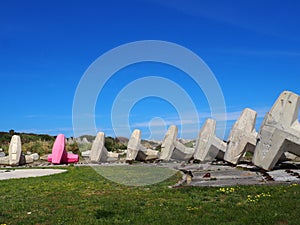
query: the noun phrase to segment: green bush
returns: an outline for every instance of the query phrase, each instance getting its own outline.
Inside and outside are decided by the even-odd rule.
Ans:
[[[119,143],[118,139],[110,137],[106,137],[105,140],[105,147],[106,147],[108,151],[116,152],[120,149],[127,149],[127,146],[126,146],[120,142]]]
[[[40,141],[29,142],[29,143],[22,144],[22,150],[24,153],[29,152],[34,153],[38,153],[40,155],[50,154],[51,153],[54,141],[42,141],[38,140]]]

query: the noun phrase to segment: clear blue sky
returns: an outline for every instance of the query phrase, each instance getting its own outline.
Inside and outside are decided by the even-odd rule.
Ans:
[[[64,1],[2,0],[0,4],[0,88],[1,97],[0,131],[14,130],[20,132],[29,132],[53,134],[63,133],[67,136],[72,136],[72,107],[75,91],[82,76],[93,61],[109,50],[125,43],[143,40],[161,40],[176,43],[189,49],[199,55],[211,69],[221,86],[226,103],[228,115],[228,131],[239,114],[246,106],[258,111],[257,129],[263,117],[283,90],[290,90],[300,95],[300,2],[296,0],[279,1],[275,0],[258,1],[254,0],[213,0],[209,1],[193,0],[179,1],[147,0],[125,1],[120,0],[100,1]],[[205,96],[188,77],[172,67],[155,63],[143,63],[124,68],[109,80],[98,99],[96,109],[96,123],[99,131],[103,131],[108,135],[114,136],[110,119],[112,104],[121,89],[134,80],[147,76],[160,76],[171,80],[181,86],[192,98],[200,115],[200,128],[209,114],[209,108]],[[173,107],[165,100],[153,97],[144,99],[136,104],[127,118],[130,122],[131,129],[138,128],[142,130],[143,138],[163,139],[164,131],[163,122],[167,125],[178,123],[178,115]],[[182,131],[182,138],[196,138],[198,131],[191,129]],[[152,125],[152,136],[148,127],[150,121]]]

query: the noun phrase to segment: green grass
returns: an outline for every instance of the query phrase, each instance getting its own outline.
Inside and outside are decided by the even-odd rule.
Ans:
[[[72,167],[67,167],[68,172],[56,175],[43,177],[0,181],[0,224],[98,224],[300,224],[299,214],[300,210],[300,187],[296,185],[266,186],[246,186],[227,188],[183,188],[171,189],[167,186],[177,182],[181,175],[176,174],[164,182],[154,185],[138,187],[130,187],[115,183],[100,176],[90,167]]]
[[[94,167],[95,171],[96,171],[106,178],[115,182],[118,183],[130,186],[143,186],[152,184],[160,182],[166,180],[177,172],[176,170],[172,170],[168,168],[149,166],[142,166],[137,164],[137,165],[108,166]]]

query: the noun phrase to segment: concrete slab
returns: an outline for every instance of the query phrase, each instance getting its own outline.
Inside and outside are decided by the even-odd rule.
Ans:
[[[191,164],[175,166],[174,168],[178,169],[184,173],[183,180],[179,182],[176,186],[197,186],[202,187],[206,186],[219,187],[229,186],[248,185],[269,185],[291,183],[295,183],[300,184],[300,169],[277,169],[276,171],[268,172],[253,166],[244,164],[243,163],[242,168],[232,167],[225,163],[219,165],[208,163],[203,164]],[[295,168],[295,165],[291,164],[287,165],[284,165],[284,167],[291,167]]]
[[[175,142],[177,137],[178,131],[178,130],[177,126],[173,125],[171,126],[170,126],[167,132],[164,137],[163,141],[162,141],[160,157],[159,158],[160,160],[169,161],[172,155],[173,151],[175,147]]]
[[[131,162],[135,160],[140,161],[153,161],[159,157],[159,152],[151,149],[148,149],[141,145],[141,131],[137,129],[135,129],[132,134],[129,140],[126,153],[126,160],[127,162]]]
[[[59,169],[18,169],[14,170],[0,170],[0,180],[15,179],[19,178],[38,177],[56,174],[67,172],[67,170]]]
[[[149,149],[140,149],[138,152],[136,159],[136,160],[141,161],[153,161],[159,158],[159,152],[155,150]]]
[[[136,159],[138,152],[140,148],[141,142],[141,131],[137,129],[135,129],[132,134],[130,138],[128,143],[127,148],[126,160],[128,161],[132,161]]]
[[[227,147],[225,142],[215,136],[216,122],[215,120],[211,119],[207,119],[205,123],[201,129],[198,136],[196,144],[195,151],[193,156],[195,161],[206,162],[210,162],[217,158],[221,159],[222,160]]]
[[[108,152],[104,144],[105,144],[105,134],[102,132],[98,132],[96,138],[93,142],[92,147],[90,151],[90,161],[93,162],[97,163],[100,162],[109,162],[118,160],[118,154],[116,153]],[[87,154],[86,152],[83,154]]]
[[[298,176],[292,175],[295,173],[300,173],[300,172],[299,168],[298,170],[293,170],[293,173],[287,173],[286,170],[277,170],[268,172],[268,174],[275,180],[273,181],[286,182],[298,181],[297,182],[300,180]]]
[[[300,97],[296,94],[288,91],[284,91],[279,97],[271,109],[266,115],[262,124],[259,134],[257,145],[254,153],[253,160],[253,164],[266,170],[272,170],[284,152],[289,152],[298,156],[300,156],[300,124],[298,120],[299,111],[300,103]]]
[[[107,150],[104,145],[105,141],[105,134],[102,132],[98,132],[94,141],[93,142],[92,147],[90,151],[90,159],[92,162],[96,162],[105,161],[107,156]]]
[[[170,126],[165,136],[161,146],[161,152],[159,158],[160,160],[167,161],[172,160],[170,159],[181,161],[187,161],[191,159],[193,155],[195,150],[192,148],[188,148],[186,147],[181,143],[177,140],[178,130],[177,126],[173,125],[171,126]]]
[[[253,153],[256,146],[257,138],[257,133],[255,129],[257,113],[251,109],[247,108],[243,110],[241,115],[235,123],[232,128],[229,137],[227,141],[227,147],[224,156],[224,160],[236,166],[241,160],[245,153],[248,151]]]
[[[195,149],[186,147],[181,143],[177,141],[175,143],[175,148],[171,156],[172,159],[182,161],[187,161],[191,159],[195,151]]]

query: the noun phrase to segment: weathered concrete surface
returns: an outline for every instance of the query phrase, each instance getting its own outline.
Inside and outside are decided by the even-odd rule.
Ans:
[[[134,161],[132,160],[145,161],[152,161],[159,158],[159,152],[154,150],[148,149],[141,145],[141,131],[137,129],[135,130],[134,130],[128,143],[126,157],[126,161],[129,162]]]
[[[257,114],[254,110],[247,108],[243,110],[241,115],[235,123],[232,128],[229,137],[227,141],[227,146],[224,157],[224,160],[232,164],[237,165],[240,161],[244,154],[248,151],[253,153],[256,146],[257,138],[257,133],[255,129],[256,120]]]
[[[108,151],[107,153],[107,157],[106,161],[108,162],[112,162],[118,160],[119,158],[119,153],[113,152]]]
[[[300,157],[294,154],[287,152],[284,153],[285,161],[287,160],[298,161],[299,162],[300,161]]]
[[[271,109],[266,115],[263,122],[259,133],[259,137],[257,145],[254,154],[253,160],[253,164],[266,170],[272,170],[284,152],[289,152],[294,154],[300,157],[300,125],[298,119],[298,115],[300,104],[300,97],[294,93],[288,91],[284,91],[279,97]]]
[[[93,163],[94,162],[106,161],[107,155],[107,150],[104,145],[105,141],[105,134],[102,132],[98,132],[94,141],[93,142],[92,147],[90,153],[90,159]]]
[[[89,150],[81,152],[81,156],[87,158],[91,157],[90,156],[91,150]]]
[[[118,160],[118,154],[116,153],[112,153],[107,151],[104,144],[105,142],[105,134],[102,132],[98,132],[97,136],[92,145],[92,148],[90,152],[90,158],[91,162],[97,162],[95,163],[102,162],[114,161]]]
[[[28,164],[35,162],[34,161],[34,159],[29,155],[25,155],[25,163]]]
[[[9,156],[3,156],[5,157],[0,157],[0,165],[9,165]]]
[[[286,182],[292,182],[294,181],[299,182],[300,180],[299,175],[297,176],[293,175],[294,172],[299,174],[300,170],[299,169],[295,170],[293,170],[293,173],[292,173],[288,173],[287,170],[279,169],[281,170],[276,170],[268,172],[268,174],[275,180],[273,181]]]
[[[29,155],[31,156],[29,157],[32,157],[34,161],[40,160],[39,159],[40,157],[38,153],[34,153]]]
[[[25,156],[25,163],[28,164],[33,163],[35,161],[39,160],[39,156],[38,153],[32,153],[34,154],[26,155]]]
[[[175,141],[177,137],[178,131],[178,130],[177,126],[173,125],[171,126],[170,126],[167,132],[164,137],[161,147],[161,151],[159,159],[161,160],[168,161],[169,161],[172,155],[173,151],[175,147]]]
[[[13,179],[20,178],[37,177],[44,176],[61,173],[66,172],[67,172],[67,170],[59,169],[19,169],[15,170],[0,170],[0,180]]]
[[[193,173],[194,177],[193,177],[191,185],[194,186],[226,186],[247,185],[253,185],[258,184],[265,183],[263,177],[255,172],[239,170],[232,168],[227,168],[223,167],[222,170],[212,171],[208,172],[206,171],[201,171]],[[209,173],[210,175],[211,176],[205,178],[203,177]]]
[[[20,136],[16,135],[13,135],[11,139],[10,145],[9,148],[9,164],[13,166],[15,166],[19,165],[20,158],[21,154],[21,140]]]
[[[153,150],[151,149],[147,149],[141,148],[138,152],[136,159],[136,160],[141,161],[151,161],[155,160],[159,158],[159,151]]]
[[[129,140],[127,147],[126,161],[132,161],[136,159],[138,152],[140,148],[141,142],[141,131],[137,129],[135,129],[132,134]]]
[[[183,161],[187,161],[191,159],[194,153],[195,149],[186,147],[181,143],[177,141],[175,141],[175,149],[173,151],[171,158],[176,160]]]
[[[214,160],[215,158],[222,159],[223,159],[225,151],[226,151],[226,143],[220,139],[215,136],[216,122],[215,120],[211,119],[207,119],[201,130],[200,130],[196,144],[195,151],[193,156],[195,161],[206,162],[210,162]]]
[[[229,186],[250,185],[269,185],[276,184],[295,183],[300,184],[300,170],[298,165],[298,169],[286,170],[288,169],[279,169],[275,171],[270,172],[266,172],[261,170],[254,166],[250,166],[246,164],[239,164],[239,168],[230,166],[223,164],[218,165],[209,163],[205,163],[196,165],[196,164],[180,166],[173,166],[184,173],[183,180],[173,187],[188,186],[197,186],[202,187],[206,186],[219,187]],[[290,165],[292,167],[296,167],[291,164]]]
[[[170,159],[182,161],[187,161],[191,159],[193,155],[195,150],[194,149],[185,147],[184,145],[177,140],[178,129],[177,126],[173,125],[171,126],[170,126],[165,136],[161,146],[161,151],[159,159],[165,161],[169,161]]]

